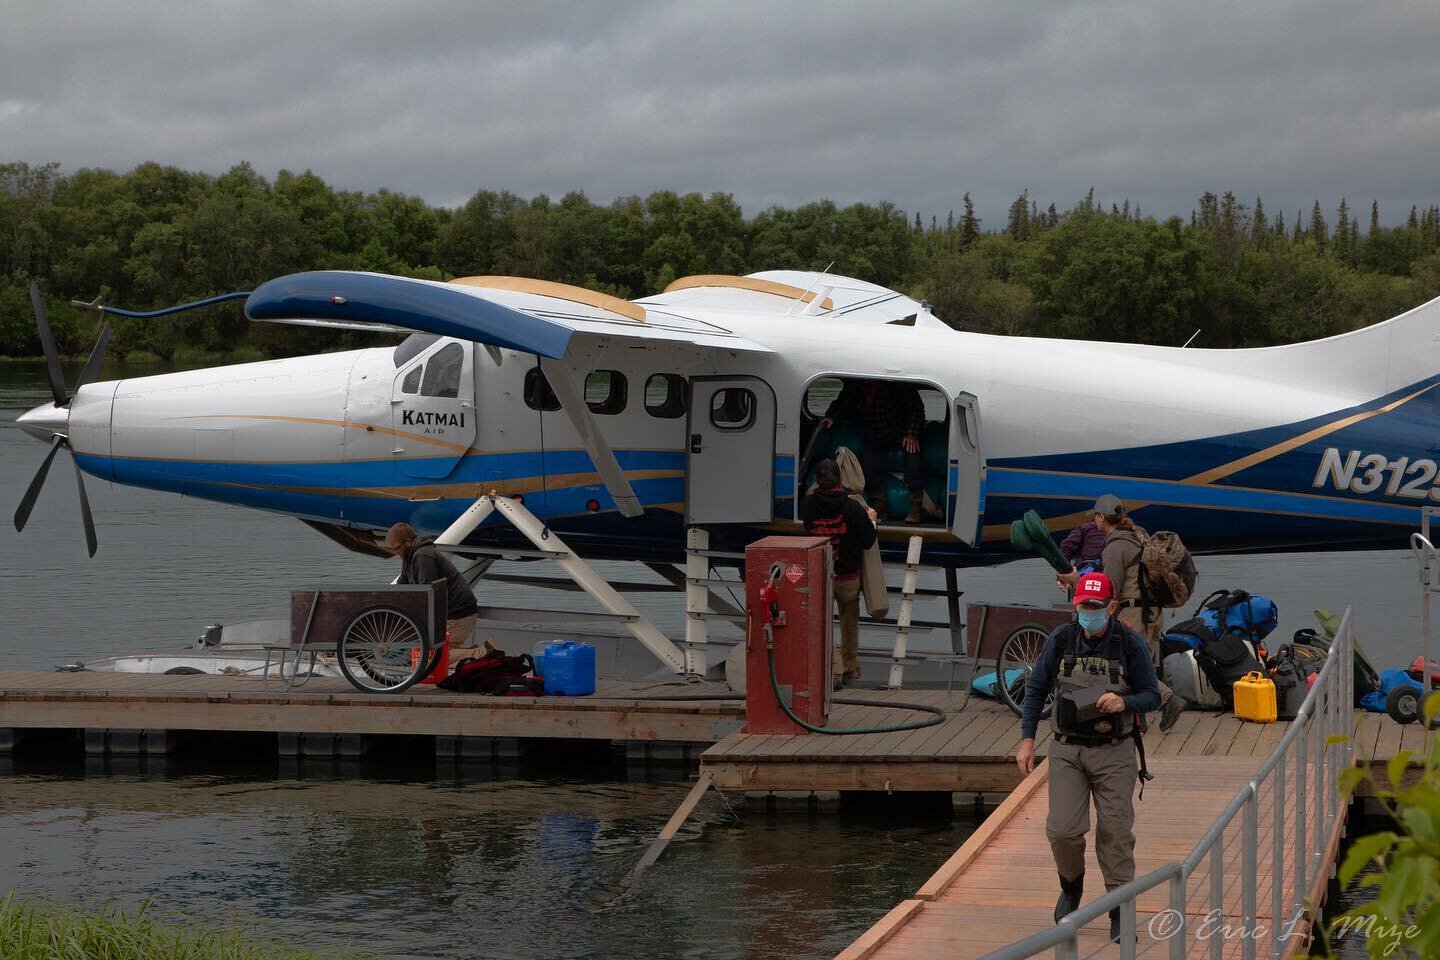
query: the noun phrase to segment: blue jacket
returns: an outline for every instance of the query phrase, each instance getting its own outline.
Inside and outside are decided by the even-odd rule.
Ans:
[[[1026,684],[1022,718],[1022,738],[1035,738],[1045,698],[1050,694],[1057,679],[1064,653],[1064,643],[1073,624],[1066,623],[1051,632]],[[1158,709],[1160,700],[1159,682],[1144,639],[1121,622],[1119,627],[1122,632],[1125,676],[1132,692],[1123,698],[1128,711],[1143,714]],[[1107,656],[1106,646],[1110,632],[1108,628],[1098,639],[1081,635],[1078,656]]]

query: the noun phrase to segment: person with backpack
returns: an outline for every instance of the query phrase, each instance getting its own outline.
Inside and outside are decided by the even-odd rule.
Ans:
[[[863,555],[876,542],[875,511],[850,496],[842,486],[840,468],[835,460],[825,459],[816,466],[816,488],[802,499],[799,508],[799,516],[808,533],[829,538],[832,552],[833,593],[840,617],[840,655],[834,659],[832,667],[833,682],[836,688],[854,682],[860,675],[858,660],[859,638],[859,613]]]
[[[1097,499],[1092,510],[1092,519],[1104,537],[1100,558],[1102,568],[1112,580],[1121,612],[1130,624],[1143,638],[1150,651],[1152,665],[1158,665],[1161,637],[1163,633],[1163,610],[1160,606],[1145,605],[1142,598],[1142,550],[1148,534],[1129,517],[1123,503],[1115,495],[1107,494]],[[1188,704],[1183,698],[1175,697],[1172,690],[1161,681],[1160,688],[1162,714],[1159,726],[1163,732],[1170,729]],[[1073,586],[1081,576],[1078,570],[1058,576],[1058,582],[1067,588]]]
[[[1074,599],[1076,618],[1051,632],[1026,684],[1017,765],[1025,776],[1036,767],[1034,741],[1045,702],[1052,699],[1048,813],[1045,827],[1062,889],[1053,914],[1056,923],[1079,907],[1083,889],[1086,843],[1092,799],[1096,813],[1096,853],[1107,892],[1135,879],[1134,789],[1148,778],[1140,736],[1144,715],[1159,706],[1159,682],[1143,639],[1118,617],[1119,606],[1111,579],[1103,573],[1086,573],[1077,580]],[[1110,939],[1119,942],[1119,908],[1110,911]]]
[[[441,579],[445,580],[447,601],[446,630],[450,638],[453,657],[468,653],[467,646],[477,621],[478,605],[473,592],[448,557],[437,549],[432,538],[420,538],[411,524],[400,522],[389,528],[384,539],[385,549],[401,559],[401,572],[397,582],[403,584],[428,584]]]

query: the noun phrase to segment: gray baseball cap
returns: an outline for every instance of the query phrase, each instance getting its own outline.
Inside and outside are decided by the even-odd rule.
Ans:
[[[1121,508],[1122,504],[1119,498],[1111,494],[1106,494],[1098,498],[1095,503],[1092,512],[1102,514],[1109,516],[1113,515]]]

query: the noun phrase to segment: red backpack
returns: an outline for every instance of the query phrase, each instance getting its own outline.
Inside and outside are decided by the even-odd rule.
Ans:
[[[533,675],[534,662],[530,655],[507,656],[503,651],[493,650],[483,656],[464,658],[457,662],[451,675],[439,682],[438,687],[456,692],[466,692],[505,696],[530,696],[543,694],[543,679]]]

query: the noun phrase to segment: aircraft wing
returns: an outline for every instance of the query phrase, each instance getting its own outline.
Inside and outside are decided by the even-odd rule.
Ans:
[[[584,372],[564,361],[571,337],[577,334],[671,342],[696,348],[771,353],[770,349],[711,323],[665,314],[651,317],[641,305],[568,285],[510,277],[472,277],[446,283],[359,272],[319,271],[283,276],[261,285],[245,300],[245,312],[250,320],[371,330],[421,331],[529,353],[541,358],[544,372],[622,516],[638,516],[644,511],[584,398]]]
[[[773,352],[770,348],[714,324],[667,314],[649,314],[639,305],[567,285],[505,277],[464,278],[447,283],[360,272],[318,271],[283,276],[259,286],[245,301],[246,316],[256,321],[375,330],[420,331],[473,341],[561,360],[573,334],[584,334],[689,344],[697,347],[749,352]]]

